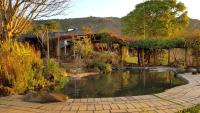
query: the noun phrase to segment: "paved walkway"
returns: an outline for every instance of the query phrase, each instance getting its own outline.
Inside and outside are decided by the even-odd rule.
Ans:
[[[200,104],[200,75],[194,75],[187,74],[182,76],[187,79],[189,82],[189,84],[181,86],[176,87],[165,91],[165,92],[153,95],[137,96],[124,97],[106,98],[99,98],[77,99],[70,99],[66,102],[56,103],[45,104],[41,104],[25,102],[22,101],[22,96],[12,96],[0,98],[0,113],[126,113],[128,112],[133,113],[137,112],[154,113],[173,113],[186,108],[193,106],[197,104]]]

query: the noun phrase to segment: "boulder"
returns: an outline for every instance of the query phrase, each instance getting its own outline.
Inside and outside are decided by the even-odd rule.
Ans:
[[[188,67],[187,72],[194,74],[197,74],[197,69],[195,68],[189,68]]]
[[[67,100],[66,96],[62,94],[50,93],[46,91],[42,91],[38,92],[34,91],[30,91],[25,95],[24,100],[28,102],[45,103],[54,102],[63,102]]]
[[[176,77],[180,77],[184,75],[180,73],[176,73],[175,76]]]
[[[198,73],[200,73],[200,67],[198,67],[197,70]]]
[[[8,87],[4,86],[0,86],[0,96],[6,96],[11,95],[15,95],[16,93],[15,89]]]

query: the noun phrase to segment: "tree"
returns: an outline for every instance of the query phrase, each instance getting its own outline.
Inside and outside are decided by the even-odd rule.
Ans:
[[[189,19],[187,15],[186,6],[185,8],[184,4],[175,0],[150,0],[143,3],[138,4],[135,9],[126,16],[122,18],[122,34],[130,36],[139,37],[139,38],[143,37],[143,39],[147,37],[149,38],[166,37],[173,37],[178,33],[179,35],[181,31],[184,31],[184,28],[187,26]],[[142,66],[144,62],[144,48],[142,48]]]
[[[122,18],[122,23],[123,29],[122,31],[124,35],[135,36],[139,36],[137,37],[144,36],[150,38],[154,37],[165,36],[169,36],[169,37],[173,36],[178,32],[184,29],[188,23],[189,19],[187,15],[186,6],[185,8],[184,4],[175,0],[150,0],[143,3],[138,4],[135,9],[126,16]]]
[[[93,32],[92,27],[90,26],[84,26],[82,29],[83,33],[87,35],[90,34],[94,33]]]
[[[56,32],[61,30],[61,26],[60,23],[54,20],[50,20],[46,21],[46,22],[42,24],[37,24],[36,22],[33,28],[32,33],[36,35],[37,37],[42,36],[41,39],[42,37],[42,42],[40,43],[44,43],[44,39],[47,43],[46,42],[47,48],[47,57],[50,58],[50,54],[49,51],[50,53],[49,46],[49,35],[48,37],[49,32]]]
[[[61,30],[61,26],[60,23],[54,20],[49,20],[45,21],[45,22],[40,24],[36,22],[37,23],[34,23],[33,27],[31,32],[36,35],[38,36],[44,33],[49,32],[56,32]]]
[[[0,2],[0,6],[1,24],[2,22],[1,30],[3,33],[3,37],[6,39],[10,39],[18,35],[23,32],[24,28],[25,30],[32,20],[36,19],[40,19],[40,18],[53,16],[61,14],[64,10],[69,4],[69,0],[1,0]]]
[[[44,25],[47,29],[49,32],[56,32],[61,30],[61,26],[60,23],[54,20],[49,20],[45,22]]]

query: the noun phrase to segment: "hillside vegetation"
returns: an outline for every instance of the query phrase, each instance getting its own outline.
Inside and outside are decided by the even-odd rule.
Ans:
[[[84,27],[91,27],[93,31],[93,32],[108,31],[109,31],[118,35],[122,34],[121,33],[121,22],[120,24],[121,19],[120,18],[112,17],[107,17],[103,18],[97,17],[88,17],[84,18],[78,18],[62,19],[55,19],[60,23],[62,30],[62,31],[66,31],[69,28],[75,28],[82,29]],[[200,30],[200,20],[194,19],[190,19],[188,29],[189,31]],[[43,23],[47,20],[40,20],[36,22],[39,23]]]

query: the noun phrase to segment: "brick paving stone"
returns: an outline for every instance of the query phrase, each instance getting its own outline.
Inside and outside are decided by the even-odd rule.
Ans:
[[[74,102],[74,99],[69,99],[65,102],[69,103]]]
[[[121,101],[123,100],[119,97],[115,97],[114,100],[116,102]]]
[[[111,109],[110,105],[108,104],[103,104],[103,108],[104,110],[108,110]]]
[[[76,113],[95,113],[92,111],[79,111]]]
[[[94,113],[110,113],[110,111],[108,110],[104,110],[100,111],[94,111]]]
[[[144,111],[144,113],[158,113],[155,111],[146,111],[148,112]]]
[[[111,110],[111,113],[127,113],[127,110]]]
[[[96,101],[94,102],[101,102],[101,100],[102,99],[98,98],[93,99]]]
[[[107,101],[110,102],[114,102],[114,99],[112,98],[107,98]]]
[[[110,104],[111,109],[119,109],[117,105],[118,104]]]
[[[142,108],[142,107],[140,103],[130,103],[136,108]]]
[[[107,102],[107,98],[101,98],[102,103],[103,102]]]
[[[151,102],[145,102],[148,106],[153,107],[157,106]]]
[[[135,108],[132,104],[128,103],[129,104],[125,104],[128,109],[132,109]]]
[[[102,105],[95,105],[95,110],[103,110],[103,109]]]
[[[88,98],[88,102],[94,102],[94,98]]]
[[[157,109],[153,107],[149,107],[147,108],[142,108],[144,112],[145,111],[152,111]]]
[[[49,111],[47,110],[43,113],[60,113],[62,111],[55,111],[51,110]],[[27,113],[28,113],[28,112],[27,111]]]
[[[161,106],[163,105],[159,102],[161,101],[155,101],[151,102],[151,105],[149,106]]]
[[[77,111],[61,111],[61,113],[77,113]]]
[[[52,109],[55,110],[59,110],[57,111],[61,110],[63,110],[61,109],[65,107],[60,105],[58,106],[56,106]]]
[[[79,110],[83,111],[81,110],[87,110],[87,105],[80,105],[79,108]]]
[[[82,99],[79,101],[83,102],[83,103],[88,101],[88,99]]]
[[[75,102],[68,105],[72,105],[76,106],[84,104],[84,103],[79,102]]]
[[[144,103],[139,104],[143,107],[149,107],[149,105]]]
[[[167,113],[173,113],[175,112],[169,109],[166,110],[163,110]]]
[[[128,101],[136,101],[136,99],[132,96],[128,97],[126,97]]]
[[[127,106],[124,104],[117,104],[120,110],[121,109],[127,109]]]
[[[157,109],[162,110],[169,109],[169,106],[159,106],[161,107],[157,107]]]
[[[136,108],[134,109],[127,109],[128,112],[141,112],[142,110],[143,109]]]
[[[125,101],[129,100],[125,97],[118,97],[122,100]]]
[[[77,111],[79,108],[79,106],[71,106],[71,109],[69,110],[73,111]]]
[[[46,110],[36,109],[31,109],[32,112],[37,113],[44,113],[45,111]],[[2,113],[4,113],[3,111]],[[0,111],[0,113],[1,113],[1,112]]]
[[[174,109],[169,109],[174,112],[178,112],[180,110]]]
[[[93,105],[88,105],[87,111],[88,110],[95,110],[95,106]]]
[[[40,109],[45,110],[53,110],[54,108],[54,106],[51,106],[48,105],[40,107]]]
[[[107,101],[105,102],[97,102],[100,104],[108,104],[112,103]]]
[[[74,99],[74,102],[81,102],[81,99]]]
[[[158,113],[167,113],[165,111],[161,110],[154,110]]]
[[[8,109],[4,108],[0,108],[0,113],[7,113],[8,111]]]
[[[62,110],[67,111],[69,111],[71,108],[71,106],[65,106],[65,108],[64,106]]]

